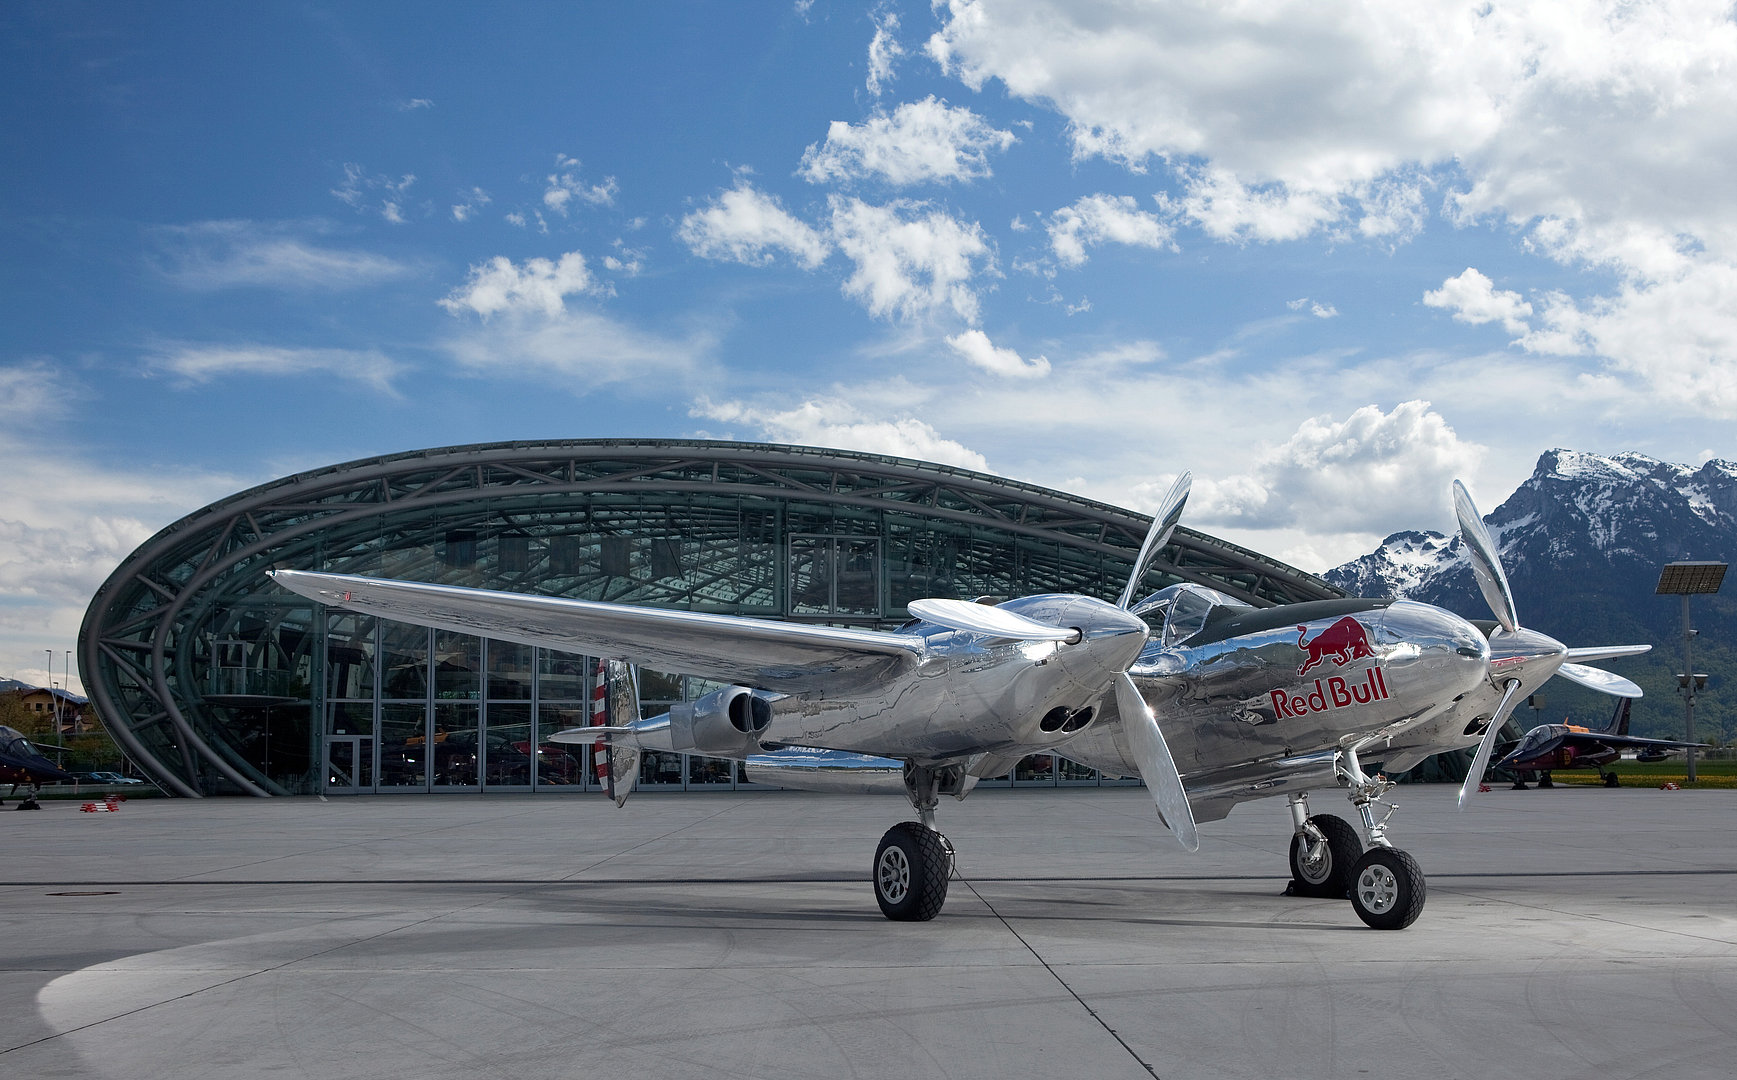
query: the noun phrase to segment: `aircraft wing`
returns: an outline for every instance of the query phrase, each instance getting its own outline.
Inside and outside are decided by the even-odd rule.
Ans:
[[[279,585],[324,604],[404,622],[611,659],[624,659],[650,668],[790,693],[845,692],[884,680],[915,667],[923,657],[924,643],[919,636],[438,585],[279,569],[269,573]]]
[[[1569,742],[1595,743],[1613,747],[1636,748],[1684,749],[1705,747],[1711,744],[1646,738],[1622,735],[1574,732],[1562,741]]]

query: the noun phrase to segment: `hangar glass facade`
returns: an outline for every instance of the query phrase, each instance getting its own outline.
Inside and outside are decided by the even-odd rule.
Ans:
[[[106,726],[136,763],[175,795],[582,789],[595,786],[586,749],[547,742],[550,733],[585,723],[594,681],[592,659],[328,610],[275,586],[263,571],[279,566],[723,613],[891,629],[906,619],[905,603],[918,597],[1005,597],[1060,590],[1114,598],[1126,577],[1150,519],[1074,496],[949,467],[840,451],[736,443],[578,440],[443,448],[339,465],[266,484],[205,508],[162,531],[127,558],[94,597],[80,634],[80,670]],[[1193,579],[1260,605],[1339,595],[1321,580],[1192,530],[1179,529],[1148,575],[1148,589]],[[647,787],[704,788],[746,783],[729,761],[646,753],[640,782]],[[641,701],[649,714],[716,687],[696,679],[642,671]],[[1093,782],[1092,775],[1046,755],[1017,766],[1009,783]]]

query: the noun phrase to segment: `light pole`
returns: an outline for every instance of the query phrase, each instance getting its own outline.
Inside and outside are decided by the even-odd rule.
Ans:
[[[1698,681],[1692,663],[1692,641],[1697,632],[1691,628],[1689,597],[1694,594],[1711,594],[1719,592],[1728,564],[1715,561],[1678,561],[1663,566],[1655,592],[1659,595],[1681,595],[1682,610],[1684,671],[1678,678],[1685,702],[1685,742],[1695,743],[1693,710]],[[1687,759],[1687,782],[1696,782],[1696,761],[1694,747],[1686,749]]]
[[[50,694],[51,716],[51,723],[54,729],[58,733],[60,725],[59,699],[54,690],[54,684],[52,668],[52,658],[53,650],[50,648],[45,650],[47,657],[47,669],[48,689]]]

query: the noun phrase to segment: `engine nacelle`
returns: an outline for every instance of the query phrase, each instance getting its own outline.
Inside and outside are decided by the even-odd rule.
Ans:
[[[691,750],[728,757],[743,757],[760,751],[760,736],[772,720],[772,695],[741,686],[729,686],[704,696],[693,702],[673,705],[669,713],[671,743],[676,750]]]

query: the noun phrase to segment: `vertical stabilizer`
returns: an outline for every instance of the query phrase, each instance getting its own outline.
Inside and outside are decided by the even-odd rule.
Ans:
[[[1625,697],[1619,698],[1612,716],[1602,733],[1623,736],[1629,735],[1632,699]]]

